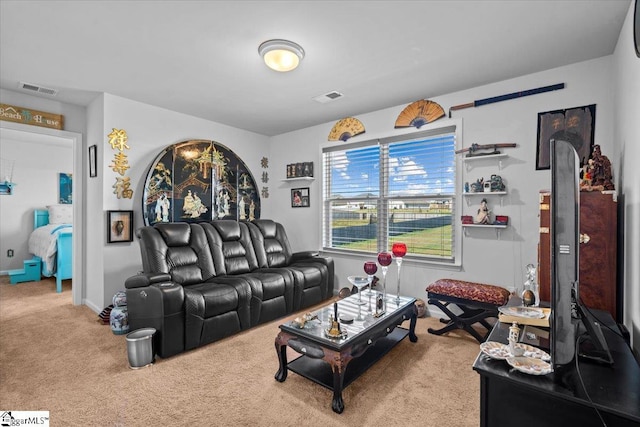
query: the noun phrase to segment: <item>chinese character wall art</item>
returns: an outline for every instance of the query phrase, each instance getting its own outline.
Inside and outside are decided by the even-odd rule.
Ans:
[[[590,157],[593,150],[594,142],[595,122],[596,104],[562,110],[558,110],[541,113],[538,113],[538,139],[536,155],[536,170],[550,169],[550,141],[551,139],[568,141],[576,150],[579,156],[581,166],[585,164]]]
[[[244,162],[226,147],[214,141],[204,140],[189,140],[168,147],[161,152],[152,163],[146,178],[143,199],[143,214],[145,225],[150,225],[160,222],[197,222],[218,219],[251,220],[260,218],[260,196],[252,175]]]

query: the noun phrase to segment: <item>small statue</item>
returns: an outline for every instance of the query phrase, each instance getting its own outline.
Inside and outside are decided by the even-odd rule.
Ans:
[[[492,192],[500,192],[505,191],[505,186],[501,177],[501,176],[497,175],[493,174],[495,175],[491,175],[490,187]]]
[[[470,189],[472,193],[483,192],[484,192],[484,178],[481,178],[476,181],[477,182],[471,183]]]
[[[478,224],[491,224],[490,215],[490,211],[487,205],[487,200],[483,198],[482,200],[475,219],[475,223]]]
[[[601,186],[603,190],[614,190],[614,185],[612,181],[611,163],[608,158],[601,153],[600,145],[594,145],[594,149],[592,155],[592,168],[591,172],[592,186],[597,187]]]

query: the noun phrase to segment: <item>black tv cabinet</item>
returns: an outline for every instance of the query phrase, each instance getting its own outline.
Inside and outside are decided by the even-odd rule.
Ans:
[[[574,363],[564,367],[562,371],[543,376],[531,376],[512,369],[505,361],[492,359],[482,353],[478,356],[472,368],[480,374],[480,427],[516,425],[520,427],[560,426],[577,425],[582,427],[603,426],[602,422],[593,407],[597,407],[606,425],[619,427],[640,426],[640,367],[623,336],[603,327],[603,332],[615,362],[609,366],[579,359],[578,365],[584,384],[593,403],[591,404],[580,383]],[[509,325],[497,322],[487,340],[507,343]],[[592,310],[599,320],[617,332],[618,328],[610,314],[599,310]]]

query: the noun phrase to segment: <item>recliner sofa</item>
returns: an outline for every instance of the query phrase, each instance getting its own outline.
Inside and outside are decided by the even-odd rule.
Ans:
[[[231,220],[215,220],[201,223],[161,223],[137,229],[142,258],[143,271],[125,280],[130,330],[148,327],[156,328],[154,342],[156,354],[164,358],[210,343],[244,330],[319,303],[333,296],[334,276],[333,260],[310,251],[293,253],[283,226],[271,220],[255,220],[251,222],[238,222]]]

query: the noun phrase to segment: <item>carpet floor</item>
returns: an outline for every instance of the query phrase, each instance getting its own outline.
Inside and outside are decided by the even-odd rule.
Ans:
[[[279,365],[274,343],[281,320],[265,324],[195,350],[165,359],[158,358],[152,366],[137,370],[128,368],[125,336],[113,334],[108,326],[100,323],[97,315],[87,307],[72,305],[70,281],[65,281],[62,294],[55,293],[55,281],[47,280],[10,285],[6,276],[0,279],[0,410],[50,410],[51,426],[152,426],[156,425],[243,426],[448,426],[463,427],[479,425],[479,376],[471,367],[479,351],[478,343],[464,332],[453,332],[443,336],[428,335],[427,328],[441,326],[436,318],[418,318],[417,329],[418,343],[404,340],[342,392],[346,410],[340,415],[331,410],[332,391],[290,372],[285,382],[280,383],[273,379]]]

